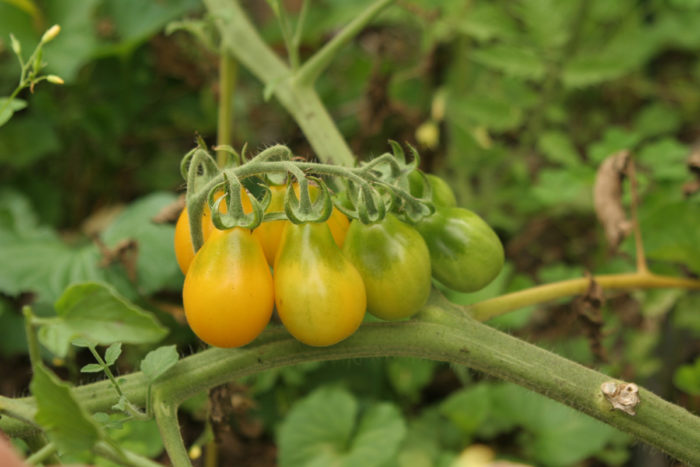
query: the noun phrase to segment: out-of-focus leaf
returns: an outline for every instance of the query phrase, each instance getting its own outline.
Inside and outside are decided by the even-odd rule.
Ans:
[[[693,364],[684,365],[678,368],[674,374],[673,381],[676,387],[677,387],[688,394],[695,396],[700,396],[700,358],[697,358]]]
[[[87,413],[70,392],[69,386],[61,381],[42,365],[36,365],[34,369],[34,375],[30,388],[38,407],[35,419],[46,431],[49,437],[64,454],[80,453],[89,450],[102,436],[98,426],[92,421]]]
[[[14,98],[10,101],[8,97],[0,97],[0,126],[4,125],[12,116],[14,112],[25,108],[27,104],[24,100],[18,98]]]
[[[605,424],[566,406],[548,399],[541,395],[512,384],[493,385],[491,393],[492,416],[511,420],[534,434],[534,438],[526,442],[525,449],[541,465],[553,466],[558,465],[573,465],[599,451],[617,435],[617,430]]]
[[[396,357],[387,361],[387,375],[390,382],[396,392],[413,400],[419,400],[420,392],[432,379],[436,363],[429,360],[410,358],[400,358]]]
[[[678,111],[665,104],[659,103],[654,103],[649,105],[640,111],[635,118],[634,127],[636,132],[645,137],[653,137],[665,134],[676,132],[682,123],[682,118]]]
[[[544,76],[545,68],[542,62],[535,53],[530,50],[524,48],[504,45],[494,45],[474,50],[470,54],[470,58],[478,63],[506,74],[529,79],[539,80]]]
[[[549,161],[555,163],[560,164],[565,167],[569,167],[578,166],[582,163],[580,157],[569,136],[565,133],[561,131],[547,131],[541,133],[538,138],[538,148]]]
[[[353,396],[341,389],[325,387],[317,390],[294,406],[281,426],[278,437],[280,467],[286,467],[318,465],[347,465],[380,466],[395,456],[399,445],[405,434],[405,425],[399,411],[391,404],[376,404],[365,410],[356,426],[358,405]]]
[[[59,150],[60,146],[60,141],[49,121],[43,118],[33,117],[12,119],[0,132],[0,163],[17,168],[25,167]]]
[[[56,302],[55,307],[58,315],[55,320],[42,326],[39,332],[39,338],[46,346],[60,357],[65,356],[71,341],[79,336],[95,344],[108,345],[118,342],[140,344],[157,342],[167,334],[167,330],[159,324],[153,316],[125,299],[114,290],[104,284],[87,282],[70,286]]]
[[[26,333],[24,327],[24,319],[22,315],[13,311],[10,304],[3,299],[0,299],[0,355],[7,357],[11,357],[22,353],[26,353],[27,349]]]
[[[672,318],[674,326],[688,331],[697,338],[700,338],[700,313],[697,312],[700,310],[700,294],[696,293],[688,293],[688,294],[680,298],[676,305]]]
[[[486,41],[497,38],[502,39],[509,39],[515,37],[518,33],[517,24],[498,4],[489,2],[478,2],[473,4],[473,8],[463,15],[457,25],[458,30],[480,41]]]
[[[682,201],[660,206],[650,212],[640,215],[640,222],[647,258],[666,261],[672,261],[687,265],[694,273],[700,273],[700,230],[697,225],[700,218],[700,203],[686,202]]]
[[[152,221],[153,217],[164,207],[172,203],[176,198],[175,194],[159,192],[149,195],[134,202],[118,216],[110,226],[103,232],[102,237],[107,247],[113,247],[121,241],[128,239],[135,239],[138,245],[137,274],[136,280],[140,290],[144,293],[152,293],[177,280],[181,277],[174,255],[174,226],[167,224],[157,224]]]
[[[518,108],[513,106],[510,102],[484,94],[478,95],[470,95],[452,100],[448,99],[448,111],[450,118],[462,125],[470,121],[475,125],[483,125],[497,131],[503,131],[513,129],[517,127],[522,123],[523,117],[522,111]]]
[[[609,156],[619,151],[626,149],[632,150],[638,144],[642,137],[639,133],[616,127],[613,127],[606,130],[602,139],[590,145],[588,149],[588,156],[592,162],[598,165]]]
[[[592,191],[593,181],[595,177],[595,171],[588,166],[583,166],[565,169],[541,169],[536,185],[532,189],[532,193],[544,206],[563,206],[574,207],[588,211],[593,206]]]
[[[471,437],[488,416],[490,409],[489,387],[483,384],[479,384],[454,393],[440,404],[440,413],[451,421],[463,431],[466,436]]]
[[[61,77],[67,82],[73,81],[78,71],[92,56],[99,44],[96,32],[96,28],[93,22],[100,4],[100,0],[63,0],[59,2],[50,2],[46,4],[46,13],[51,22],[61,26],[61,33],[53,40],[45,46],[44,56],[47,60],[48,65],[47,69]]]
[[[637,160],[646,167],[651,168],[651,177],[655,180],[660,180],[683,181],[687,179],[688,173],[686,166],[686,158],[691,150],[685,145],[672,138],[663,138],[644,145],[636,155]]]

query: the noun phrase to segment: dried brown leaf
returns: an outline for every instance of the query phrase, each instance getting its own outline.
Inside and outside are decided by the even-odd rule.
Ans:
[[[599,220],[604,227],[607,241],[612,249],[616,249],[627,235],[632,231],[633,223],[628,219],[622,203],[622,183],[624,179],[630,156],[629,151],[624,150],[607,157],[600,166],[596,175],[593,191],[595,211]]]
[[[607,361],[607,356],[604,347],[602,343],[603,337],[602,329],[604,324],[602,316],[602,307],[605,301],[604,293],[602,288],[588,272],[586,274],[589,280],[588,287],[584,295],[577,297],[573,303],[573,308],[577,316],[578,322],[584,335],[588,338],[591,349],[595,357],[600,361]]]
[[[185,196],[181,195],[174,201],[163,207],[151,220],[153,222],[158,224],[171,223],[175,223],[185,206]]]
[[[130,281],[136,284],[137,276],[138,242],[134,239],[127,238],[120,241],[112,248],[107,247],[98,236],[94,236],[93,239],[102,254],[102,258],[99,264],[102,267],[107,267],[115,263],[121,264],[124,268]]]

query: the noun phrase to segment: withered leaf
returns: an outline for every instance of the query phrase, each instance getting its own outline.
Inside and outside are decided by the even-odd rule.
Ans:
[[[127,276],[132,283],[136,282],[137,276],[138,242],[134,239],[129,238],[122,240],[112,248],[107,247],[98,236],[94,236],[93,238],[99,249],[102,256],[100,263],[100,267],[107,267],[114,263],[122,264],[127,274]]]
[[[586,274],[589,280],[588,287],[584,295],[577,297],[573,303],[573,308],[577,316],[577,320],[581,328],[583,333],[587,338],[593,354],[600,361],[607,361],[607,356],[604,347],[602,343],[603,337],[602,329],[604,324],[602,316],[602,307],[605,301],[604,293],[602,288],[588,272]]]
[[[185,206],[185,196],[181,195],[175,200],[162,208],[151,220],[153,222],[157,224],[175,223]]]
[[[624,150],[607,157],[598,169],[593,190],[594,204],[597,217],[605,229],[606,238],[611,248],[616,249],[622,241],[632,230],[632,222],[628,219],[622,203],[622,196],[623,192],[622,185],[630,157],[629,151]]]

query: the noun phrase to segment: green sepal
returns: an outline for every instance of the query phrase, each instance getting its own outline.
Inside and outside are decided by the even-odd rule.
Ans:
[[[384,197],[374,186],[366,185],[360,187],[358,194],[358,203],[356,204],[358,215],[358,219],[364,224],[371,224],[381,221],[385,217],[387,212]]]
[[[216,145],[213,149],[218,152],[223,152],[234,157],[228,159],[228,160],[234,162],[226,164],[227,168],[230,167],[237,167],[241,165],[243,160],[241,154],[237,151],[230,145]]]
[[[285,196],[285,213],[287,217],[292,223],[297,224],[315,222],[324,222],[330,217],[333,207],[333,201],[327,186],[322,179],[314,177],[305,177],[299,180],[300,195],[298,200],[292,184],[289,184]],[[312,204],[308,189],[308,180],[309,178],[317,182],[321,190],[316,200]]]
[[[212,221],[215,227],[220,230],[226,230],[238,227],[249,229],[253,229],[260,225],[262,221],[266,207],[270,204],[271,193],[268,187],[263,185],[265,193],[262,200],[258,200],[255,196],[249,195],[248,197],[251,204],[252,212],[247,214],[244,211],[241,195],[241,184],[238,178],[232,173],[230,178],[227,173],[223,172],[223,182],[217,184],[208,191],[208,203],[210,207],[212,215]],[[227,213],[220,213],[221,202],[226,202],[227,209]],[[225,195],[215,199],[216,193],[223,190]]]

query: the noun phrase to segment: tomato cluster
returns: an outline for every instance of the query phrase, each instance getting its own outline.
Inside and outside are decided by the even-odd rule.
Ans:
[[[267,325],[275,308],[285,328],[299,341],[312,346],[333,345],[352,335],[362,323],[366,311],[383,320],[400,320],[416,314],[427,302],[433,278],[452,289],[469,293],[482,288],[497,275],[503,264],[503,249],[497,236],[483,220],[470,211],[455,206],[454,194],[444,180],[418,173],[408,178],[410,194],[418,199],[425,199],[436,207],[431,214],[412,221],[399,213],[390,212],[373,222],[363,223],[358,218],[351,221],[335,207],[326,221],[293,223],[289,220],[267,220],[252,230],[240,227],[224,230],[213,227],[211,211],[205,206],[201,219],[204,244],[195,255],[190,233],[187,210],[183,211],[176,225],[175,250],[178,263],[186,276],[183,289],[183,303],[188,323],[197,336],[209,344],[220,347],[239,347],[252,341]],[[286,187],[271,185],[266,213],[284,213]],[[247,192],[242,190],[243,209],[247,212],[252,210]],[[318,197],[320,189],[311,185],[310,198]],[[225,204],[220,204],[219,212],[225,211]]]

